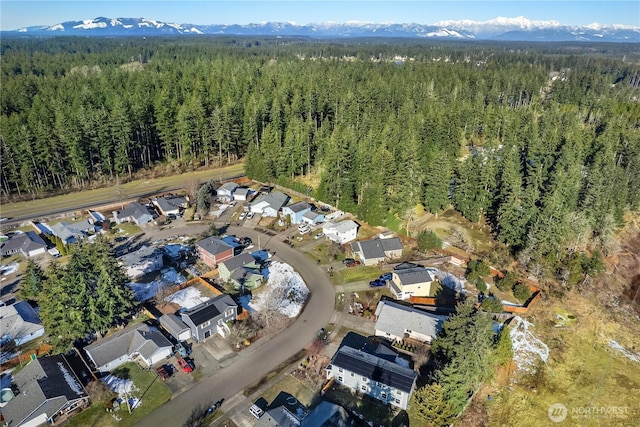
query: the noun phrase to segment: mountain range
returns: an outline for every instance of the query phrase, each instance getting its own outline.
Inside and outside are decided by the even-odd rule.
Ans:
[[[63,35],[86,36],[155,36],[178,35],[239,35],[262,36],[300,36],[312,38],[351,38],[374,37],[423,38],[457,40],[534,41],[634,42],[640,42],[640,27],[592,24],[585,26],[574,26],[564,25],[556,21],[536,21],[524,17],[508,18],[500,17],[487,21],[462,20],[458,21],[443,21],[428,25],[412,23],[408,24],[380,23],[349,21],[344,23],[330,22],[302,25],[286,22],[268,22],[242,25],[238,24],[222,24],[204,25],[168,23],[146,18],[111,18],[99,17],[94,19],[79,21],[69,21],[50,26],[32,26],[10,31],[3,31],[2,35],[31,36],[58,36]]]

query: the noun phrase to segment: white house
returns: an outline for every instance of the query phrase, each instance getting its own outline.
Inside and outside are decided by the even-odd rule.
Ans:
[[[123,267],[125,267],[127,275],[132,278],[136,278],[148,273],[159,270],[163,267],[163,251],[154,247],[143,246],[136,251],[135,251],[118,258],[118,260]]]
[[[381,300],[378,305],[375,312],[376,319],[375,330],[375,335],[384,337],[392,341],[401,341],[406,337],[424,342],[429,343],[437,336],[446,317],[432,314],[425,311],[391,301]]]
[[[233,199],[236,201],[244,201],[248,200],[250,196],[250,195],[255,192],[249,188],[245,187],[239,187],[234,191],[233,195]]]
[[[86,354],[100,372],[108,372],[131,360],[140,360],[149,367],[170,356],[172,352],[173,345],[162,333],[155,329],[151,329],[148,325],[143,323],[128,328],[93,343],[85,348]]]
[[[218,188],[216,191],[217,196],[219,199],[232,200],[234,199],[234,193],[238,187],[238,184],[234,182],[227,182]]]
[[[311,226],[313,226],[321,223],[324,221],[325,217],[324,215],[315,211],[309,211],[305,212],[302,218],[302,222]]]
[[[323,223],[323,232],[327,238],[339,244],[344,244],[356,239],[359,226],[357,223],[351,220],[345,220],[338,223],[330,222]]]
[[[397,363],[400,361],[391,349],[383,348],[383,352],[378,352],[379,348],[364,337],[351,333],[347,335],[334,355],[326,369],[327,379],[334,378],[337,383],[347,387],[354,391],[366,394],[387,404],[393,405],[402,409],[406,409],[412,394],[416,386],[417,372],[407,367],[407,363]],[[354,335],[360,339],[352,339]]]
[[[263,195],[255,199],[251,204],[250,211],[256,214],[260,214],[264,217],[277,217],[280,210],[289,201],[290,197],[284,193],[277,191],[264,195]]]

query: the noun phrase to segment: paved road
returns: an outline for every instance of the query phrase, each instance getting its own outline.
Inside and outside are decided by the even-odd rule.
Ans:
[[[229,227],[226,233],[249,237],[256,243],[260,235],[262,249],[267,248],[279,258],[291,265],[299,272],[310,290],[310,297],[301,315],[291,326],[273,338],[256,347],[250,347],[244,350],[235,362],[211,377],[203,379],[195,386],[184,393],[175,397],[167,403],[141,420],[137,425],[147,427],[170,426],[182,426],[194,407],[199,404],[205,405],[223,399],[227,400],[238,394],[309,344],[314,338],[318,330],[327,325],[333,312],[335,301],[335,291],[326,274],[312,259],[282,243],[280,236],[271,237],[247,228]]]

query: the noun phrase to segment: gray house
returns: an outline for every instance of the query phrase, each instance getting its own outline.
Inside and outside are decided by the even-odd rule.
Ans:
[[[19,233],[13,236],[8,240],[0,244],[0,252],[2,256],[9,256],[16,253],[21,253],[27,257],[32,257],[46,252],[47,246],[43,239],[39,235],[32,231],[29,231],[24,233]]]
[[[89,345],[84,349],[87,355],[100,372],[108,372],[130,361],[139,360],[149,367],[168,357],[172,354],[172,343],[160,332],[143,323],[125,329]]]
[[[18,346],[42,336],[45,331],[40,319],[34,309],[25,301],[20,301],[10,305],[4,306],[0,306],[0,343],[4,343],[13,339]]]
[[[198,342],[203,341],[212,336],[218,334],[224,337],[230,332],[226,323],[230,321],[235,321],[237,317],[237,305],[229,295],[223,294],[215,297],[188,310],[181,313],[182,321],[191,328],[191,338]]]
[[[382,336],[392,341],[401,341],[406,337],[412,338],[416,340],[429,343],[437,336],[446,317],[432,314],[409,306],[386,300],[381,300],[378,305],[375,312],[376,317],[375,332],[375,336]]]
[[[64,244],[69,244],[78,242],[86,237],[87,235],[95,233],[95,226],[87,220],[83,220],[75,223],[65,222],[65,221],[54,224],[50,227],[54,235],[60,238]]]
[[[260,271],[259,265],[255,258],[250,253],[243,253],[241,254],[219,264],[218,263],[219,274],[220,278],[225,281],[232,281],[239,288],[243,286],[248,289],[253,289],[260,286],[264,278]]]
[[[124,222],[133,222],[138,225],[145,224],[153,220],[153,215],[149,211],[147,207],[139,203],[133,202],[126,206],[123,210],[119,211],[113,211],[114,219],[117,224],[120,224]]]
[[[250,209],[252,213],[260,214],[264,217],[277,217],[280,210],[288,202],[290,198],[287,194],[277,191],[264,195],[260,196],[251,203]]]
[[[417,372],[407,367],[408,363],[402,363],[401,359],[397,357],[393,359],[389,357],[392,350],[385,348],[384,352],[375,351],[376,346],[360,335],[358,339],[353,340],[354,333],[346,336],[326,369],[327,379],[334,378],[337,383],[347,387],[356,392],[366,394],[381,401],[386,404],[390,404],[405,410],[416,386]],[[365,340],[365,345],[359,342]]]
[[[166,215],[171,215],[169,214],[178,215],[181,210],[188,208],[188,203],[187,199],[183,196],[172,196],[170,197],[163,197],[157,198],[152,200],[152,203],[157,207],[161,214]]]
[[[53,424],[76,411],[89,405],[89,399],[76,375],[63,355],[55,355],[30,361],[22,370],[15,374],[14,383],[18,390],[17,395],[2,408],[2,414],[7,427],[30,426]]]
[[[119,263],[125,268],[128,276],[132,278],[136,278],[148,273],[161,269],[164,265],[163,256],[163,251],[158,248],[151,246],[142,246],[140,249],[125,255],[118,258]]]
[[[399,238],[395,237],[383,239],[378,238],[369,240],[359,241],[351,243],[352,251],[354,255],[358,256],[364,265],[375,265],[382,262],[386,259],[398,258],[402,256],[403,246]]]

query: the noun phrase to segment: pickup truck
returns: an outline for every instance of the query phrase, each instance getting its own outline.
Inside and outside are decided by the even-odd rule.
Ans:
[[[161,380],[164,381],[170,377],[170,375],[168,371],[164,365],[160,366],[161,367],[156,368],[156,371]]]

